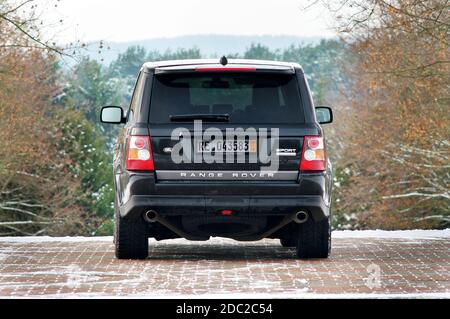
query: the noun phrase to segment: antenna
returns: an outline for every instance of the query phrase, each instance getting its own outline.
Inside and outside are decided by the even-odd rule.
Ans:
[[[220,64],[224,66],[226,66],[228,63],[228,58],[227,60],[226,56],[222,56],[220,60]]]

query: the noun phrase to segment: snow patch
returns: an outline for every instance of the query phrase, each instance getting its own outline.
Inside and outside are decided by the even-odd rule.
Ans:
[[[416,230],[394,231],[375,230],[353,231],[346,230],[342,231],[333,231],[332,236],[334,238],[386,238],[409,239],[435,239],[450,238],[450,229],[446,229],[444,230]],[[113,236],[103,237],[46,237],[0,237],[0,242],[23,243],[62,242],[106,242],[113,243]]]
[[[58,242],[91,242],[95,241],[108,242],[113,243],[113,236],[101,237],[58,237],[38,236],[35,237],[0,237],[0,242],[25,243],[35,243]]]
[[[22,297],[18,296],[10,297],[16,299],[45,298],[58,298],[63,299],[67,298],[74,299],[84,299],[88,298],[95,299],[122,299],[126,298],[135,299],[187,299],[191,300],[200,299],[338,299],[414,299],[450,299],[450,293],[446,292],[442,293],[368,293],[353,293],[331,294],[317,294],[310,292],[306,292],[304,288],[295,292],[283,293],[243,293],[201,294],[197,295],[189,294],[144,294],[115,295],[92,293],[60,294],[42,296],[42,295]]]
[[[444,230],[415,230],[393,231],[376,230],[354,231],[335,231],[331,234],[333,238],[387,238],[410,239],[433,239],[450,238],[450,229],[446,229]]]
[[[4,262],[4,261],[14,253],[14,250],[10,249],[0,249],[0,263]]]
[[[93,275],[90,273],[82,270],[82,268],[77,265],[69,265],[66,270],[67,277],[67,281],[66,283],[68,287],[73,288],[77,288],[81,286],[83,284],[91,281],[94,282],[98,281],[102,278],[101,277]]]

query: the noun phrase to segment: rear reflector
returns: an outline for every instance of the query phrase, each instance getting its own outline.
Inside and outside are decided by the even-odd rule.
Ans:
[[[198,67],[197,66],[196,71],[201,72],[246,72],[256,71],[256,68],[252,67],[229,67],[226,66],[222,67]]]
[[[233,215],[233,211],[231,210],[222,210],[221,213],[223,216],[229,216]]]
[[[150,138],[149,136],[131,136],[128,141],[126,153],[126,169],[130,171],[154,171],[154,165],[151,147]]]
[[[309,171],[326,171],[326,154],[325,150],[323,137],[313,136],[305,136],[304,141],[301,161],[300,164],[300,171],[306,172]]]

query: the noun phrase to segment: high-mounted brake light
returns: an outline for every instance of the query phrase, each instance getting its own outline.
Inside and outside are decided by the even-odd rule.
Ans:
[[[222,67],[198,67],[197,66],[196,71],[201,72],[217,72],[221,71],[236,72],[247,72],[256,71],[256,68],[252,67],[232,67],[224,66]]]
[[[152,152],[151,148],[150,137],[148,136],[131,136],[128,141],[126,153],[126,169],[130,171],[150,171],[154,170],[154,165]]]
[[[324,145],[324,141],[323,137],[313,136],[305,136],[304,141],[301,161],[300,164],[300,171],[322,171],[326,170],[326,154]]]

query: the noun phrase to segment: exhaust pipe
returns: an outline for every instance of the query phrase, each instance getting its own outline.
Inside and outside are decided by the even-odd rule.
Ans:
[[[274,227],[268,230],[264,233],[259,235],[258,239],[261,239],[269,237],[269,236],[288,224],[292,222],[299,224],[305,223],[309,218],[309,216],[307,212],[303,211],[299,211],[299,212],[293,214],[287,215]],[[253,236],[252,238],[248,240],[255,240]],[[242,239],[240,240],[246,240],[244,239],[240,238]]]
[[[209,239],[209,237],[194,236],[189,234],[185,232],[176,225],[173,224],[168,220],[160,216],[156,211],[152,210],[147,210],[149,211],[144,212],[143,217],[146,222],[154,224],[155,223],[159,223],[167,228],[176,234],[180,237],[185,238],[189,240],[200,241],[204,241]]]
[[[186,233],[178,227],[167,220],[159,216],[157,212],[153,210],[147,210],[143,215],[144,220],[149,223],[154,223],[158,222],[172,231],[181,237],[191,240],[206,240],[209,238],[204,238],[190,235]],[[278,225],[262,234],[261,233],[260,239],[265,238],[272,234],[286,225],[293,221],[298,224],[305,223],[309,218],[308,213],[304,211],[300,211],[292,215],[287,215]]]
[[[298,211],[294,216],[293,221],[298,224],[301,224],[306,222],[307,221],[309,217],[307,212],[303,211]]]
[[[153,210],[149,210],[144,213],[144,220],[149,223],[154,223],[158,221],[158,216],[157,212]]]

